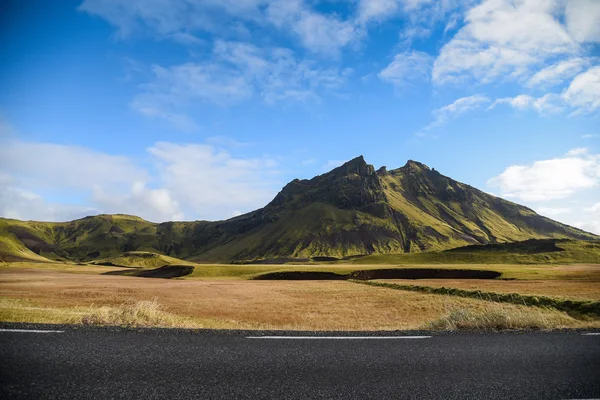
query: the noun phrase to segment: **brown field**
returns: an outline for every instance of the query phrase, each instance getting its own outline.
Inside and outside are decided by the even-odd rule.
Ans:
[[[216,328],[322,330],[389,330],[422,328],[455,310],[467,310],[471,313],[481,315],[491,313],[495,315],[526,316],[529,324],[538,327],[569,327],[600,326],[599,321],[578,321],[563,313],[529,307],[500,304],[477,300],[386,289],[340,281],[298,281],[170,280],[69,273],[44,269],[4,268],[0,271],[0,321],[67,323],[80,323],[84,320],[103,322],[99,316],[118,310],[123,314],[123,304],[133,305],[140,301],[155,302],[168,318],[154,323],[159,325]]]

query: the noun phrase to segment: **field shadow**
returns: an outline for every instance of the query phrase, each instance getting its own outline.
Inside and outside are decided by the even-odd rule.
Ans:
[[[501,272],[486,270],[435,269],[423,268],[404,268],[402,269],[384,269],[362,270],[354,271],[348,274],[338,274],[331,272],[307,271],[285,271],[262,274],[253,278],[256,280],[349,280],[347,279],[360,280],[391,279],[407,279],[411,280],[420,279],[495,279],[501,276]]]

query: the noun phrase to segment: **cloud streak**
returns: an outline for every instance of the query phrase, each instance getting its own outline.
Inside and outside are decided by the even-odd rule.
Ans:
[[[426,53],[417,51],[411,51],[396,54],[392,62],[378,74],[379,78],[399,88],[403,87],[415,81],[426,81],[429,79],[433,57]]]
[[[434,120],[415,134],[420,137],[424,137],[433,136],[430,131],[441,127],[453,119],[456,118],[465,113],[479,109],[484,105],[490,103],[491,99],[486,96],[479,94],[463,97],[456,100],[452,103],[437,109],[433,111]]]
[[[538,161],[528,165],[512,165],[499,175],[491,179],[487,182],[489,186],[500,189],[503,196],[529,202],[541,202],[568,198],[580,191],[598,186],[600,182],[600,154],[592,154],[586,149],[573,149],[563,157],[547,160]]]

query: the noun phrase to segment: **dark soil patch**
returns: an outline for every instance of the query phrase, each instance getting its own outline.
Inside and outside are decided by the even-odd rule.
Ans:
[[[255,277],[256,280],[346,280],[350,279],[359,280],[392,279],[495,279],[501,276],[500,272],[485,270],[432,269],[406,268],[408,269],[390,269],[358,270],[346,275],[330,272],[308,271],[291,271],[267,273]]]
[[[125,266],[119,265],[111,262],[109,261],[104,261],[102,262],[94,262],[90,263],[93,265],[104,266],[123,267],[127,267]]]
[[[185,276],[191,274],[194,270],[194,266],[180,265],[168,265],[156,269],[141,271],[133,275],[140,277],[169,279]]]
[[[335,257],[322,256],[318,256],[316,257],[312,257],[312,261],[317,262],[326,262],[339,261],[339,259]]]
[[[272,259],[266,259],[256,260],[245,262],[240,262],[240,264],[284,264],[290,262],[294,262],[305,263],[310,261],[310,259],[308,258],[274,258]]]
[[[253,278],[253,279],[258,280],[346,280],[350,278],[350,275],[345,275],[337,274],[330,272],[304,271],[291,271],[289,272],[276,272],[263,274]]]
[[[386,279],[495,279],[501,276],[501,272],[486,270],[470,270],[448,269],[442,269],[409,268],[405,269],[383,269],[355,271],[350,274],[351,279],[363,280]]]
[[[88,258],[95,258],[99,257],[100,253],[99,251],[92,251],[94,252],[90,252],[85,256]]]

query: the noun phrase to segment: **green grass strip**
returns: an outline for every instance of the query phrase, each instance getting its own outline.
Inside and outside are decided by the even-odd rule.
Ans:
[[[600,318],[600,302],[596,301],[581,301],[555,298],[544,296],[536,296],[524,295],[516,293],[506,293],[486,292],[478,290],[468,290],[453,288],[422,286],[368,281],[350,280],[351,282],[373,286],[393,289],[419,292],[433,294],[448,295],[482,300],[494,302],[509,303],[519,305],[531,306],[545,308],[552,308],[569,313],[572,317],[581,316],[587,316]]]

